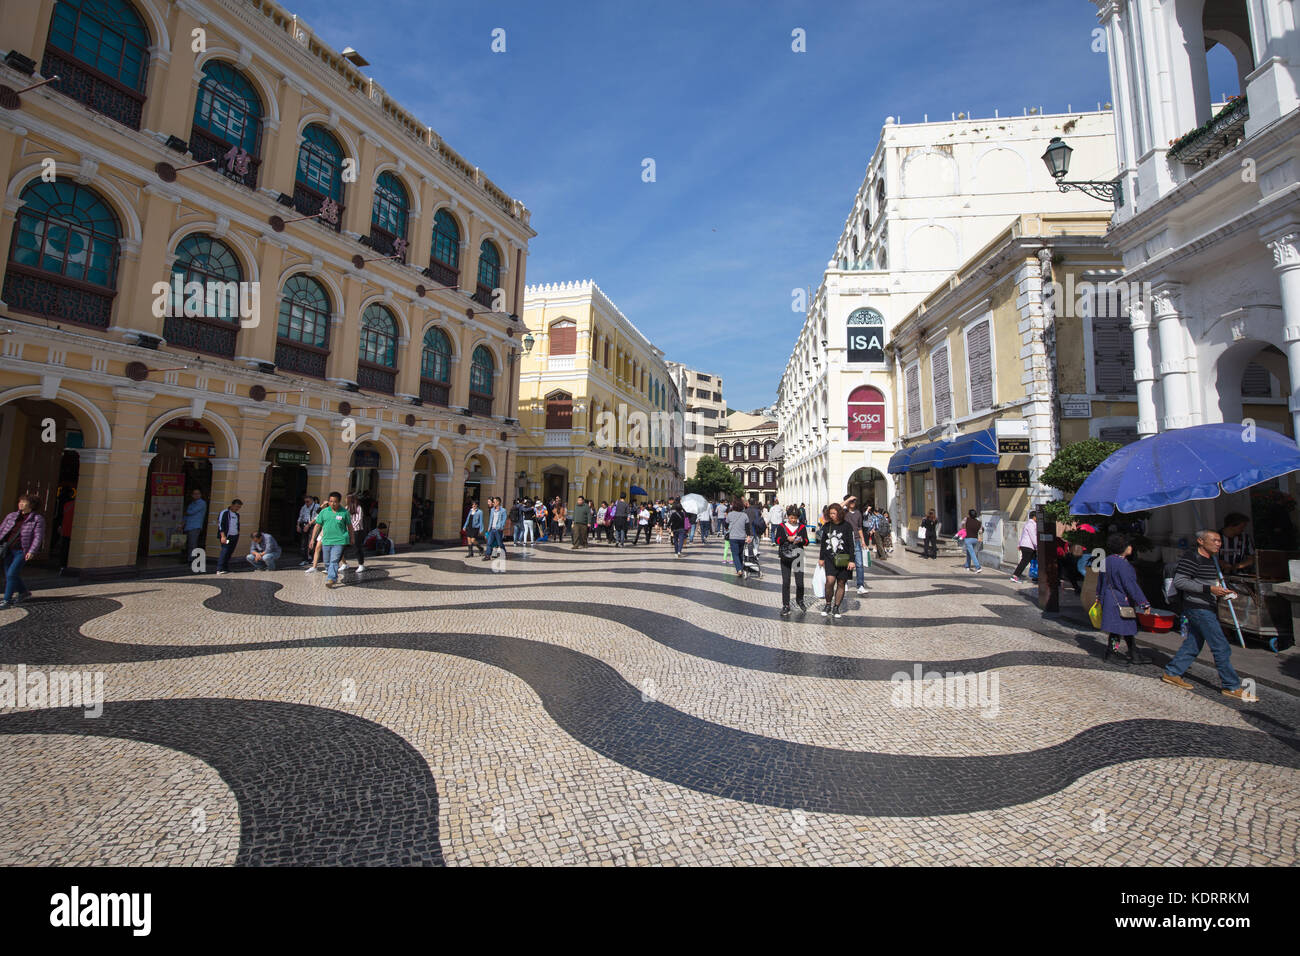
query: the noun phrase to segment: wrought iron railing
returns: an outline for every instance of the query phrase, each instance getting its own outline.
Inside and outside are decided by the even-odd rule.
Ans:
[[[439,383],[429,379],[421,379],[419,395],[422,401],[444,407],[449,406],[449,386],[443,383]]]
[[[327,350],[281,340],[276,345],[276,366],[286,371],[323,379],[326,373]]]
[[[468,407],[472,415],[486,417],[491,417],[492,413],[493,401],[492,397],[474,394],[470,394]]]
[[[303,216],[317,216],[326,197],[308,186],[300,182],[296,182],[293,197],[294,209]],[[337,203],[337,215],[333,223],[322,218],[316,220],[326,227],[336,232],[340,232],[345,206]]]
[[[1175,141],[1168,151],[1169,158],[1197,168],[1202,168],[1238,146],[1244,138],[1245,127],[1250,115],[1246,96],[1240,96],[1230,100],[1221,111],[1205,124]]]
[[[145,95],[120,83],[52,48],[47,48],[42,59],[41,75],[47,77],[58,75],[60,79],[50,87],[88,106],[92,109],[134,130],[140,130]]]
[[[423,271],[425,275],[447,287],[456,288],[459,282],[459,274],[457,270],[431,257],[428,268]]]
[[[238,326],[233,323],[210,320],[199,317],[171,316],[164,320],[163,336],[170,346],[191,349],[208,354],[229,358],[234,356]]]
[[[208,131],[196,127],[191,130],[189,150],[196,163],[216,159],[213,168],[228,178],[250,189],[256,188],[260,159],[252,156],[247,157],[246,171],[242,173],[238,172],[239,167],[226,159],[232,148],[230,144],[214,136]]]
[[[30,270],[11,262],[7,266],[2,298],[12,310],[47,318],[102,329],[110,325],[115,292],[35,270]]]
[[[366,362],[360,360],[357,371],[357,384],[366,389],[391,394],[395,393],[396,377],[396,372],[391,369]]]
[[[492,303],[493,288],[478,283],[476,291],[472,297],[474,301],[488,308],[492,308]]]

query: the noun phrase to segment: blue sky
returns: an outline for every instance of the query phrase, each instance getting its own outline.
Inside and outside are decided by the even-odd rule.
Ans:
[[[1096,7],[1085,0],[907,0],[903,2],[558,2],[554,0],[496,0],[452,5],[416,0],[361,4],[336,0],[281,0],[334,47],[353,46],[372,62],[366,72],[505,190],[529,205],[535,230],[527,267],[528,283],[592,278],[667,357],[723,376],[729,406],[746,410],[770,404],[803,317],[791,311],[791,289],[818,284],[887,115],[911,122],[964,110],[979,117],[1038,105],[1048,112],[1095,107],[1111,98],[1106,55],[1091,52]],[[493,29],[505,29],[506,53],[491,52]],[[806,53],[791,51],[793,29],[806,30]],[[642,159],[655,159],[656,182],[642,182]]]

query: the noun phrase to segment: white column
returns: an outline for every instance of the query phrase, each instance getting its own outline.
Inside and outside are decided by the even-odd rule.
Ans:
[[[1182,318],[1178,310],[1181,285],[1177,283],[1164,283],[1157,287],[1152,294],[1153,310],[1157,324],[1160,346],[1161,362],[1158,369],[1162,388],[1164,415],[1161,425],[1163,430],[1186,427],[1190,423],[1187,381],[1188,365],[1184,348]]]
[[[1134,373],[1138,402],[1137,431],[1140,437],[1147,437],[1156,434],[1158,427],[1155,398],[1155,382],[1154,359],[1151,348],[1150,322],[1147,315],[1145,302],[1137,298],[1130,303],[1129,313],[1134,345],[1135,368]]]
[[[1292,223],[1289,231],[1273,238],[1266,243],[1273,254],[1280,287],[1283,314],[1284,338],[1291,388],[1289,399],[1289,409],[1292,415],[1294,434],[1300,437],[1300,230]]]

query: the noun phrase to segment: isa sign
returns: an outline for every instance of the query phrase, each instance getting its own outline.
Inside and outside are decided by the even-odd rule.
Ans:
[[[872,308],[862,308],[853,311],[847,321],[847,347],[849,363],[866,363],[885,364],[884,345],[885,336],[884,319],[880,312]]]

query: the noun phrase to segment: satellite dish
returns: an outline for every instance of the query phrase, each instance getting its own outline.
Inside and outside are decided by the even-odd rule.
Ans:
[[[136,361],[131,361],[125,367],[125,375],[132,380],[136,382],[141,382],[146,380],[149,374],[149,369],[144,363]]]
[[[365,260],[361,255],[357,254],[352,257],[352,263],[355,268],[360,270],[364,268]]]
[[[157,162],[154,168],[157,175],[164,183],[172,183],[177,180],[176,169],[172,164],[165,162]]]
[[[405,417],[405,422],[408,427],[414,427],[416,423],[416,418],[414,414],[408,413]]]
[[[279,233],[284,231],[285,226],[285,222],[283,218],[277,215],[273,215],[269,217],[269,222],[274,232]]]
[[[265,400],[267,393],[265,388],[259,384],[254,384],[249,391],[249,397],[255,401],[260,402]]]

